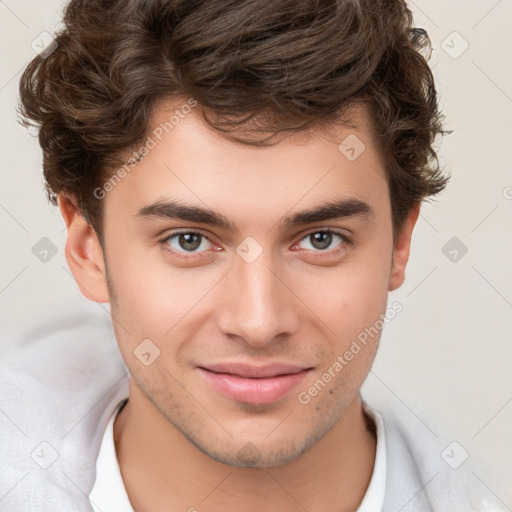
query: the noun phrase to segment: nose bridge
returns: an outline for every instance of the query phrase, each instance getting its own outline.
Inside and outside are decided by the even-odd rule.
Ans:
[[[218,314],[219,328],[227,335],[235,335],[243,338],[248,344],[260,347],[272,342],[279,334],[291,334],[298,328],[298,320],[292,293],[283,283],[279,275],[279,267],[273,260],[271,253],[264,251],[255,261],[249,262],[241,257],[237,259],[227,281],[227,287],[224,291],[228,296]]]

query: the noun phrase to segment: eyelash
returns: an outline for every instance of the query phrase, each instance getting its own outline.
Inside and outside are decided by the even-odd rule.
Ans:
[[[173,238],[183,234],[192,234],[197,235],[208,240],[211,244],[216,245],[210,238],[210,237],[198,231],[188,230],[181,231],[178,231],[167,235],[164,239],[160,240],[160,243],[167,252],[184,260],[190,260],[200,256],[203,253],[189,253],[188,257],[183,255],[188,253],[172,250],[167,242]],[[306,251],[320,254],[325,253],[331,255],[335,255],[343,251],[345,245],[353,245],[353,241],[343,233],[337,230],[330,228],[318,229],[311,231],[303,236],[295,245],[310,236],[316,233],[325,233],[339,236],[343,242],[339,248],[331,250],[306,250]]]

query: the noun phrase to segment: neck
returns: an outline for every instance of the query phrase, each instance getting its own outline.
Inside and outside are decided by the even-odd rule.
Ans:
[[[371,478],[375,459],[376,443],[375,435],[363,411],[359,395],[355,398],[338,421],[319,441],[300,457],[285,465],[269,468],[239,468],[223,464],[210,458],[195,446],[163,416],[130,380],[130,399],[116,418],[114,425],[115,446],[122,476],[130,501],[137,512],[160,510],[174,511],[221,512],[232,510],[282,512],[302,511],[317,512],[333,509],[333,504],[340,504],[336,510],[343,512],[355,511],[363,498]]]

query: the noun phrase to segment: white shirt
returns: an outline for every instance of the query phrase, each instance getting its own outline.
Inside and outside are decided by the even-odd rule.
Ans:
[[[89,496],[92,505],[95,512],[134,512],[128,497],[121,474],[116,454],[114,440],[114,432],[113,428],[115,419],[125,400],[123,400],[117,407],[112,414],[105,431],[101,444],[99,453],[96,462],[96,480]]]
[[[125,489],[116,455],[113,433],[114,420],[124,401],[117,406],[109,421],[102,440],[96,464],[97,477],[89,497],[95,512],[134,512]],[[376,454],[373,472],[370,482],[364,497],[356,512],[380,512],[383,507],[386,485],[386,447],[384,425],[381,415],[367,404],[363,402],[364,409],[374,422],[376,427]]]
[[[123,486],[113,444],[113,412],[129,395],[128,371],[120,355],[110,319],[103,309],[79,295],[75,300],[66,299],[58,306],[31,312],[31,321],[19,328],[19,332],[6,335],[0,349],[0,468],[0,508],[2,512],[32,512],[36,510],[95,512],[89,498],[92,490],[98,502],[112,496],[113,506],[104,500],[102,512],[131,511]],[[458,511],[495,512],[509,510],[504,503],[512,503],[512,488],[491,490],[492,480],[473,454],[456,469],[442,456],[457,438],[447,431],[434,418],[426,419],[426,412],[418,402],[414,409],[436,430],[436,436],[407,405],[379,388],[370,395],[362,396],[380,413],[373,415],[377,428],[377,455],[373,477],[359,511],[380,511],[382,482],[386,481],[382,512],[433,512]],[[381,415],[385,428],[385,442],[380,420]]]

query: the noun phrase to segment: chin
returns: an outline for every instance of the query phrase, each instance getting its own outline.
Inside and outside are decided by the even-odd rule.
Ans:
[[[216,439],[211,438],[205,439],[192,436],[187,432],[182,432],[193,445],[210,458],[225,465],[243,468],[269,468],[281,466],[292,462],[301,456],[323,436],[321,432],[315,430],[307,434],[297,432],[297,439],[291,438],[289,432],[285,432],[285,437],[277,437],[271,438],[275,433],[250,440],[241,440],[235,436],[228,439],[223,435]],[[211,436],[212,432],[207,432]]]
[[[294,446],[280,447],[261,447],[261,449],[255,444],[251,442],[246,442],[241,448],[232,450],[207,450],[197,447],[212,459],[226,465],[242,468],[253,468],[260,469],[276,467],[290,463],[302,455],[307,447],[300,449]]]

